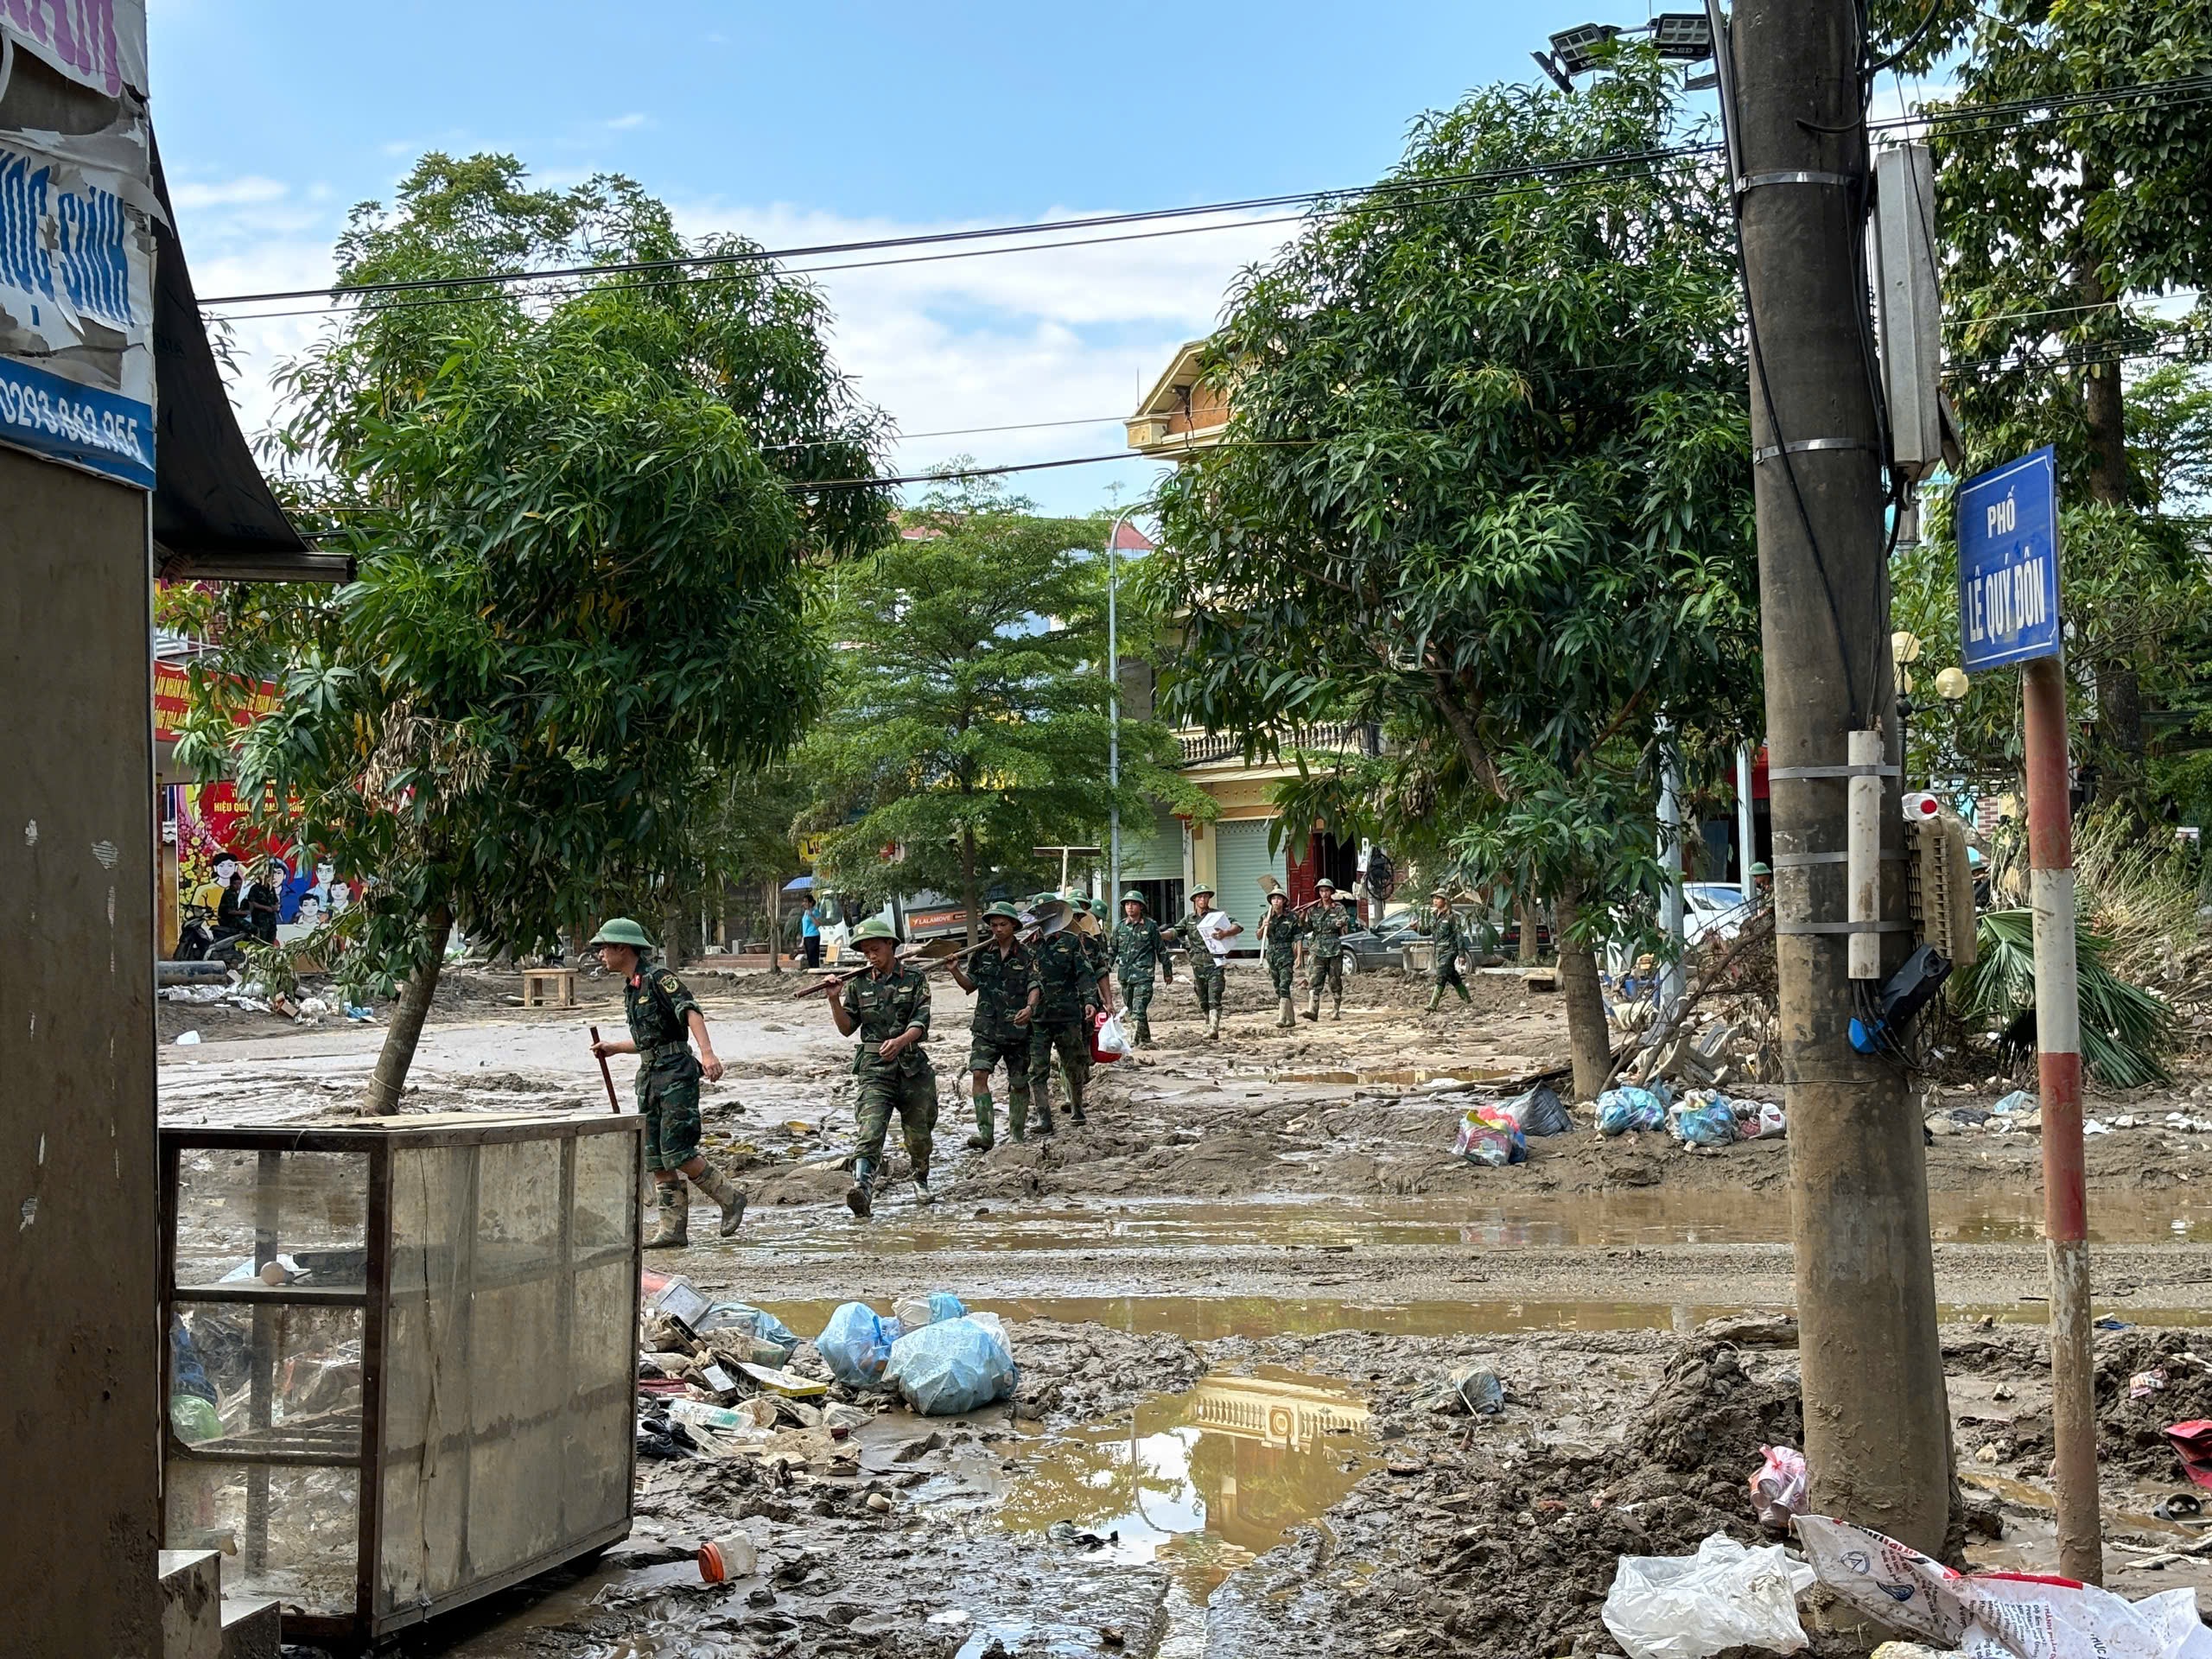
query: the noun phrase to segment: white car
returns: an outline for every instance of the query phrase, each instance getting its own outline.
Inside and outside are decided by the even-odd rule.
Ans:
[[[1742,890],[1732,883],[1689,882],[1683,885],[1685,940],[1692,948],[1710,938],[1726,941],[1735,938],[1753,913],[1755,906],[1745,899]]]

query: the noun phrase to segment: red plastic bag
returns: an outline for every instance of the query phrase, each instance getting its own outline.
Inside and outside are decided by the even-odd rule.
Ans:
[[[1102,1007],[1093,1011],[1088,1034],[1090,1056],[1095,1063],[1106,1064],[1114,1062],[1130,1052],[1131,1046],[1123,1033],[1118,1014],[1109,1014]]]

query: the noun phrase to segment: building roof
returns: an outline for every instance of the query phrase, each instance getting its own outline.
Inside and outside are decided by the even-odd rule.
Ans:
[[[1204,383],[1200,362],[1208,340],[1202,339],[1185,342],[1125,423],[1129,446],[1142,454],[1166,459],[1208,448],[1227,428],[1229,401],[1217,388]]]

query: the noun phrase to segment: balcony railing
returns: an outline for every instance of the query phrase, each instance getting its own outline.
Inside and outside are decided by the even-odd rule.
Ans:
[[[1275,734],[1281,750],[1306,749],[1360,753],[1379,753],[1375,728],[1353,724],[1325,724],[1289,728]],[[1243,740],[1233,734],[1184,730],[1178,733],[1184,765],[1190,766],[1236,759],[1243,753]]]

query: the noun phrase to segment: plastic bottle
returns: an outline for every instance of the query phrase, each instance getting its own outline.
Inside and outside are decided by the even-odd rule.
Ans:
[[[757,1569],[758,1557],[756,1545],[744,1531],[735,1531],[701,1544],[696,1555],[702,1581],[711,1584],[751,1577]]]

